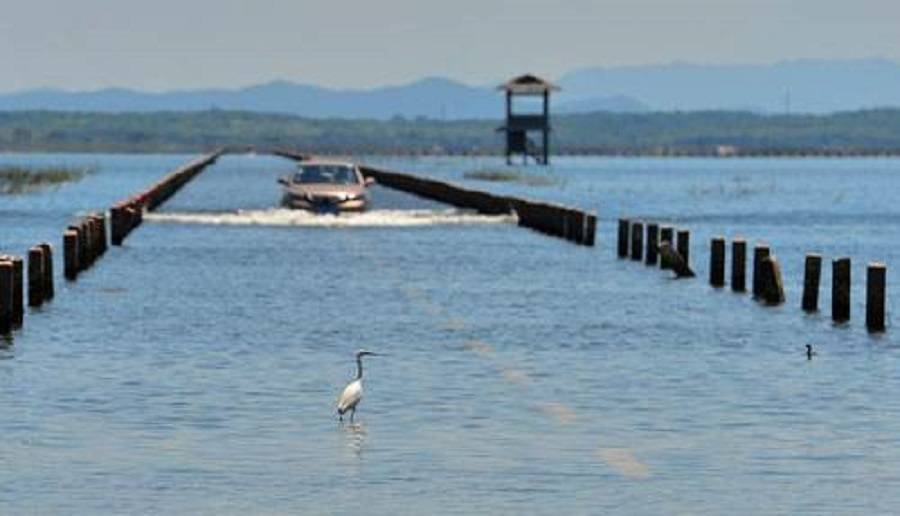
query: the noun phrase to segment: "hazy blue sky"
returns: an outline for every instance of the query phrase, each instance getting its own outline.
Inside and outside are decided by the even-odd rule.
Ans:
[[[533,71],[555,77],[578,67],[662,63],[679,60],[706,63],[756,63],[806,57],[885,57],[900,60],[900,0],[456,0],[437,2],[422,0],[243,1],[235,0],[0,0],[0,63],[4,64],[0,92],[43,86],[89,89],[115,85],[150,90],[255,84],[279,78],[339,87],[364,87],[400,83],[424,76],[447,76],[475,84],[489,83],[521,71]]]

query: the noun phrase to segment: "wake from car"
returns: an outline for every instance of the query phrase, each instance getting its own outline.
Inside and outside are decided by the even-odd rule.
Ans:
[[[482,215],[474,212],[454,209],[440,210],[373,210],[361,213],[323,214],[316,214],[300,210],[280,209],[267,209],[263,210],[240,210],[233,212],[166,212],[146,213],[143,220],[162,223],[239,226],[289,226],[312,227],[400,227],[458,225],[510,224],[514,224],[518,221],[515,215]]]

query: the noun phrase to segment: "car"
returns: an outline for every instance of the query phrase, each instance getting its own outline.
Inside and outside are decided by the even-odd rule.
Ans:
[[[283,185],[282,205],[292,209],[300,209],[318,213],[334,213],[366,210],[369,206],[367,187],[374,183],[373,179],[364,177],[359,168],[352,163],[323,161],[316,160],[300,162],[295,173],[290,176],[279,178],[278,182]]]

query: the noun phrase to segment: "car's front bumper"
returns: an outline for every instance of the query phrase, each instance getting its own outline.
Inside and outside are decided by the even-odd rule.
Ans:
[[[365,198],[361,198],[345,200],[331,199],[315,199],[311,200],[305,197],[300,197],[289,195],[285,195],[282,201],[283,206],[293,209],[300,209],[320,213],[355,211],[364,211],[368,206],[368,200]]]

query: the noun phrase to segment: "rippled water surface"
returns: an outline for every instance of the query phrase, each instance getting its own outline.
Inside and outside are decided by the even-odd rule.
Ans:
[[[547,186],[467,181],[464,171],[501,165],[494,159],[371,159],[375,163],[508,193],[563,202],[599,212],[598,247],[583,248],[516,227],[514,219],[479,217],[375,186],[373,211],[356,217],[318,217],[277,209],[279,176],[293,167],[285,160],[254,156],[222,157],[75,282],[63,283],[58,252],[56,300],[26,314],[26,326],[0,352],[0,513],[101,513],[250,514],[289,513],[570,513],[673,514],[722,513],[892,513],[900,503],[900,347],[893,328],[875,337],[864,330],[865,263],[881,259],[889,264],[889,310],[897,304],[900,160],[696,160],[559,158],[549,170],[530,168],[527,173],[548,176]],[[98,170],[76,183],[22,196],[0,198],[0,251],[20,254],[39,241],[59,242],[64,226],[77,214],[101,209],[153,182],[189,156],[0,156],[0,163],[92,165]],[[719,234],[769,242],[782,264],[788,300],[781,308],[763,308],[747,297],[707,286],[709,237]],[[615,258],[615,219],[622,215],[672,223],[692,230],[694,280],[675,281],[654,268]],[[799,309],[803,255],[814,250],[826,257],[820,306],[830,306],[830,258],[853,258],[853,320],[834,327],[826,314],[804,315]],[[366,360],[365,396],[354,424],[339,424],[332,408],[338,393],[355,372],[352,353],[361,346],[386,354]],[[803,355],[808,342],[819,352],[812,362]]]

